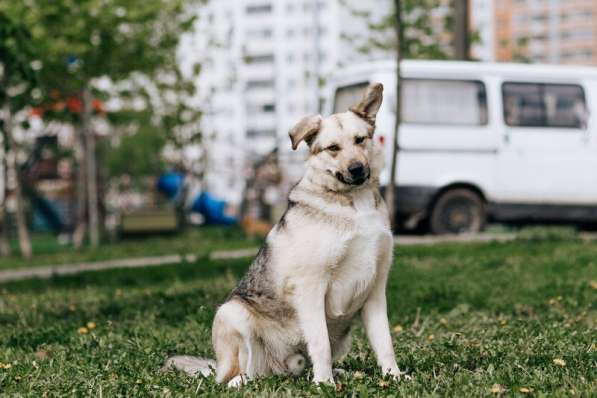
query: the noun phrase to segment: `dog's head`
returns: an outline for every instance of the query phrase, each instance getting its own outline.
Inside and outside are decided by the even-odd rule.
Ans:
[[[305,141],[309,147],[310,153],[307,162],[307,172],[326,188],[336,191],[346,191],[364,185],[373,178],[378,176],[381,166],[381,151],[374,146],[373,138],[376,116],[382,102],[383,87],[381,83],[371,83],[367,88],[361,100],[347,111],[343,113],[334,114],[325,118],[319,115],[303,118],[289,133],[293,149],[297,149],[301,141]]]

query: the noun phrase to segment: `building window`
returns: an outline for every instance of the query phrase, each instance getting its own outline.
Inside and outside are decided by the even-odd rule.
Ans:
[[[249,129],[246,134],[248,138],[261,137],[271,137],[275,136],[275,130],[273,129]]]
[[[475,126],[488,124],[487,98],[485,85],[479,81],[427,79],[404,79],[402,86],[403,123],[422,124],[465,125]]]
[[[261,112],[266,113],[270,113],[275,112],[275,104],[248,104],[246,110],[247,108],[247,113],[250,115],[254,115]]]
[[[273,34],[272,29],[268,28],[263,28],[265,29],[259,29],[249,30],[247,33],[247,37],[251,39],[267,38],[271,38]]]
[[[272,63],[274,60],[274,56],[271,54],[263,54],[265,55],[248,56],[247,59],[247,63],[253,64],[257,64]]]
[[[260,5],[255,5],[247,6],[246,11],[247,14],[262,14],[271,13],[272,9],[272,5],[270,4],[264,4]]]
[[[272,80],[252,80],[247,82],[246,88],[248,89],[261,88],[273,88],[274,86],[274,81]]]
[[[506,82],[502,86],[504,120],[507,125],[518,127],[548,127],[586,129],[588,114],[586,106],[584,91],[581,86],[572,84],[553,84]]]
[[[593,31],[591,30],[573,30],[571,31],[563,32],[561,37],[568,39],[576,39],[580,40],[587,39],[592,39],[593,37]]]

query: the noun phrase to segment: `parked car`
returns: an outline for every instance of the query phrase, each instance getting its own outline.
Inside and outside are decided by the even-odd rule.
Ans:
[[[597,114],[597,68],[586,67],[468,62],[405,60],[401,65],[402,122],[399,129],[397,172],[397,220],[402,228],[414,228],[425,225],[435,234],[474,232],[481,231],[489,220],[505,222],[563,222],[584,223],[597,222],[597,120],[593,114]],[[396,95],[395,62],[383,61],[348,67],[336,74],[330,82],[329,112],[343,111],[355,102],[369,82],[378,81],[384,84],[384,101],[377,117],[377,137],[385,143],[388,160],[391,156],[395,114]],[[389,180],[389,160],[381,178],[382,188]]]

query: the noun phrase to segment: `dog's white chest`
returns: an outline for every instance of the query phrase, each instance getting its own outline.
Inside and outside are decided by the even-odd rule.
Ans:
[[[346,242],[346,254],[333,270],[326,300],[326,312],[329,319],[335,319],[351,317],[362,307],[372,288],[377,275],[380,252],[387,250],[391,236],[383,215],[376,209],[374,197],[372,192],[364,192],[363,195],[355,196],[354,201],[354,206],[356,210],[354,219],[355,225],[355,232]]]

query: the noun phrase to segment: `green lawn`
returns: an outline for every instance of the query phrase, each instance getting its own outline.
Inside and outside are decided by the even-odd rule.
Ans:
[[[84,247],[79,251],[75,251],[70,245],[62,246],[57,243],[56,237],[49,235],[33,235],[32,242],[34,257],[30,262],[18,256],[18,245],[16,241],[12,242],[14,256],[7,258],[0,257],[0,269],[66,264],[81,262],[106,260],[123,258],[180,254],[191,254],[202,256],[214,250],[252,247],[258,245],[257,241],[247,240],[240,229],[233,227],[228,228],[218,227],[204,227],[200,228],[191,228],[179,234],[140,238],[129,238],[94,249],[90,247]]]
[[[355,328],[356,336],[352,352],[341,366],[348,371],[346,377],[337,379],[337,388],[312,386],[307,375],[297,379],[274,377],[253,382],[239,392],[215,385],[212,379],[194,379],[175,372],[161,374],[157,371],[169,353],[187,353],[211,356],[210,325],[217,304],[222,301],[246,268],[248,260],[197,263],[178,266],[90,273],[44,281],[25,281],[0,286],[0,395],[51,396],[221,396],[391,396],[595,396],[597,365],[597,243],[550,239],[523,240],[507,243],[461,244],[400,247],[389,285],[389,309],[399,366],[413,375],[415,381],[396,383],[381,378],[360,326]],[[89,321],[95,323],[96,328],[82,329]]]

